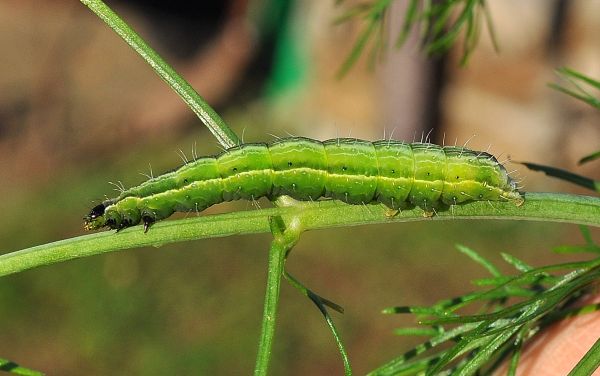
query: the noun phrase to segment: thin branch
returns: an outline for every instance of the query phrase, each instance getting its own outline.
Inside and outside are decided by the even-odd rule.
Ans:
[[[302,231],[301,226],[296,217],[286,224],[281,216],[269,217],[269,225],[274,238],[271,244],[269,256],[269,264],[261,333],[257,358],[254,372],[255,376],[266,376],[272,352],[272,346],[275,329],[281,280],[284,270],[284,266],[286,254],[297,242]]]
[[[168,64],[125,22],[111,9],[100,0],[79,0],[88,7],[112,29],[151,66],[154,70],[184,101],[209,129],[223,147],[228,148],[239,144],[239,140],[236,134],[229,128],[225,122],[216,112],[194,89],[189,83],[185,80]]]
[[[420,208],[405,210],[393,217],[389,217],[389,209],[379,204],[373,204],[366,207],[361,205],[350,205],[335,201],[303,202],[293,206],[197,217],[178,220],[167,220],[156,223],[148,233],[144,233],[142,226],[131,227],[118,233],[107,231],[59,241],[0,255],[0,276],[12,274],[33,268],[73,259],[125,249],[160,245],[185,241],[234,235],[270,232],[269,217],[280,215],[286,224],[294,217],[300,218],[304,229],[308,230],[381,223],[470,219],[489,219],[542,221],[592,225],[600,228],[600,198],[556,193],[528,193],[524,196],[525,202],[520,208],[508,202],[494,202],[493,206],[484,201],[455,206],[452,210],[440,211],[432,218],[425,218]]]

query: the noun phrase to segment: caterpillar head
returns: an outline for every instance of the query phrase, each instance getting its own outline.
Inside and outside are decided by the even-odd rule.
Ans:
[[[84,217],[84,230],[96,230],[103,227],[108,227],[112,229],[119,228],[122,221],[121,217],[117,211],[106,208],[112,204],[112,202],[107,201],[98,205],[91,209],[90,213]]]
[[[84,230],[94,230],[103,227],[105,224],[105,220],[104,215],[105,211],[105,207],[104,203],[98,205],[91,209],[90,213],[84,217]]]

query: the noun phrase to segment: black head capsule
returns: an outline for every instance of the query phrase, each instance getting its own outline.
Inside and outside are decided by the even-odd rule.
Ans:
[[[100,204],[91,209],[91,210],[87,217],[83,218],[86,219],[94,219],[104,215],[105,209],[105,208],[104,204]]]
[[[96,230],[102,227],[106,226],[106,208],[113,203],[109,201],[105,201],[100,204],[93,207],[89,214],[83,217],[83,228],[86,230]]]

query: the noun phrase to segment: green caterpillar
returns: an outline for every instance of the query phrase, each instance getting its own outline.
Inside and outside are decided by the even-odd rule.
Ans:
[[[138,186],[125,190],[116,198],[107,200],[93,208],[84,219],[84,229],[92,230],[104,227],[120,230],[143,222],[145,231],[155,222],[166,218],[175,212],[201,211],[220,202],[243,199],[254,200],[264,196],[271,198],[287,194],[296,200],[316,200],[322,197],[340,200],[350,204],[379,202],[394,210],[417,206],[423,209],[426,216],[432,216],[435,212],[469,201],[512,201],[518,206],[524,203],[515,183],[508,175],[504,167],[490,154],[453,146],[440,146],[428,143],[407,143],[393,140],[367,141],[345,138],[332,139],[323,142],[301,137],[279,139],[272,143],[250,143],[233,147],[216,156],[201,157],[175,170],[150,179]]]

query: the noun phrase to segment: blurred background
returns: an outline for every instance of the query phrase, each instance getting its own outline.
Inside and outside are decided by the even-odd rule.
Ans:
[[[576,168],[577,159],[598,149],[600,112],[546,86],[558,80],[555,69],[565,65],[599,80],[600,76],[600,1],[487,0],[501,48],[497,54],[486,31],[466,67],[460,68],[461,46],[441,57],[427,58],[414,35],[401,50],[390,50],[372,70],[362,58],[342,80],[335,77],[364,24],[356,21],[335,26],[333,21],[356,3],[313,0],[241,0],[192,2],[120,1],[108,2],[207,99],[246,142],[271,141],[276,136],[299,135],[320,139],[349,136],[370,139],[389,137],[413,141],[430,132],[433,143],[458,143],[505,158],[557,166],[598,178],[597,162]],[[121,181],[127,186],[139,184],[151,167],[155,174],[180,165],[179,148],[189,156],[194,145],[201,156],[221,151],[214,138],[186,106],[125,43],[78,1],[4,0],[0,2],[0,152],[0,244],[2,253],[83,234],[81,217],[103,197],[116,195],[108,181]],[[45,267],[3,278],[0,284],[2,331],[0,356],[51,374],[73,375],[249,374],[253,368],[260,329],[269,235],[250,235],[125,251]],[[583,243],[576,226],[518,222],[432,222],[306,232],[287,263],[290,272],[315,291],[345,307],[345,315],[334,314],[357,374],[362,374],[408,349],[416,341],[392,335],[394,327],[413,324],[412,318],[380,315],[381,308],[394,305],[427,304],[472,290],[469,281],[487,274],[456,251],[453,245],[462,243],[501,263],[500,252],[508,252],[534,265],[574,259],[549,253],[555,245]],[[334,343],[321,316],[309,300],[284,283],[272,368],[273,375],[342,374],[343,368]],[[524,179],[525,190],[588,193],[511,164]],[[397,0],[385,22],[392,39],[401,26],[406,1]],[[247,201],[211,207],[206,213],[254,209]]]

